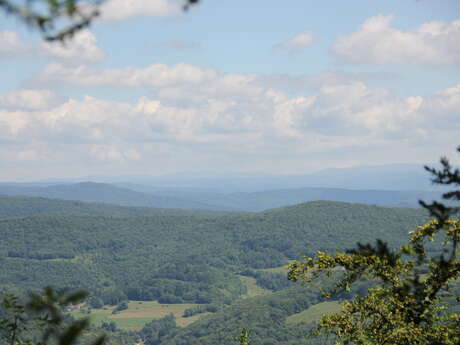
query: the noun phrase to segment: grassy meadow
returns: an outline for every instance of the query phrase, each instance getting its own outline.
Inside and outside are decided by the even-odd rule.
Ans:
[[[181,327],[185,327],[204,316],[211,313],[202,313],[194,315],[190,317],[183,317],[184,310],[193,307],[198,306],[198,304],[162,304],[155,301],[129,301],[127,309],[114,314],[111,313],[116,306],[106,306],[102,308],[92,309],[89,315],[91,322],[95,325],[99,325],[103,322],[107,322],[114,321],[118,328],[126,330],[139,330],[147,323],[155,319],[163,317],[169,314],[175,315],[177,325]],[[254,297],[271,293],[271,291],[258,286],[255,278],[243,276],[239,277],[247,289],[247,293],[242,298]],[[70,313],[75,317],[78,318],[89,316],[85,313],[80,311],[74,311]],[[281,267],[269,270],[278,271],[285,269]]]
[[[155,301],[130,301],[128,304],[128,309],[122,311],[116,314],[111,314],[115,306],[108,306],[98,309],[92,309],[89,315],[91,320],[93,324],[98,325],[105,321],[106,322],[114,321],[118,328],[129,330],[139,330],[147,323],[154,319],[160,318],[170,314],[174,315],[179,326],[184,327],[190,324],[208,313],[204,313],[185,318],[182,316],[185,309],[197,306],[197,304],[161,304]],[[70,313],[77,318],[88,316],[87,314],[77,311]]]
[[[309,323],[319,321],[323,315],[335,313],[340,311],[341,305],[338,301],[326,301],[314,305],[303,311],[289,316],[286,320],[288,324]]]

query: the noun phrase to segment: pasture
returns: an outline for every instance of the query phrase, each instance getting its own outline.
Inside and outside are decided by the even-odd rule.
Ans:
[[[128,309],[122,311],[116,314],[111,314],[115,306],[108,306],[98,309],[92,309],[89,315],[78,311],[70,312],[74,317],[79,318],[89,316],[93,324],[98,325],[104,322],[114,321],[119,328],[127,330],[138,330],[151,320],[163,317],[169,314],[173,314],[175,316],[178,326],[185,327],[208,313],[199,314],[191,317],[185,318],[182,316],[185,309],[197,306],[197,304],[161,304],[155,301],[130,301],[128,304]]]
[[[286,319],[287,324],[307,323],[316,322],[320,320],[323,315],[335,313],[340,311],[341,305],[338,301],[325,301],[327,302],[322,302],[312,306],[302,312],[291,315]]]

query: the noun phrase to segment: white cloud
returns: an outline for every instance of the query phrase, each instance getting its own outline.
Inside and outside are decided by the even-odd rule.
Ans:
[[[46,67],[36,78],[36,82],[45,83],[59,83],[75,85],[92,86],[144,87],[153,87],[180,84],[201,84],[217,78],[218,74],[217,70],[202,68],[187,64],[179,64],[175,66],[170,66],[162,64],[153,64],[143,68],[130,67],[104,70],[98,69],[94,69],[84,65],[76,67],[71,67],[58,63],[53,63]]]
[[[294,90],[297,92],[302,89],[307,89],[316,90],[322,86],[327,85],[335,85],[344,84],[355,81],[361,81],[368,82],[396,80],[398,78],[394,74],[383,72],[347,72],[335,70],[326,70],[318,73],[298,75],[286,74],[278,74],[258,75],[255,79],[255,83],[261,86],[278,88],[290,90]]]
[[[4,144],[0,151],[0,158],[25,161],[38,157],[42,162],[59,160],[83,167],[116,164],[127,167],[131,164],[148,164],[144,162],[168,161],[168,157],[175,157],[176,164],[184,164],[193,156],[198,164],[203,164],[215,156],[224,161],[233,157],[237,162],[248,159],[247,164],[267,164],[279,155],[280,160],[291,159],[334,151],[347,149],[365,152],[374,149],[395,150],[395,158],[414,159],[414,151],[421,145],[445,150],[446,140],[460,130],[460,86],[442,90],[429,97],[416,96],[401,98],[384,89],[374,89],[358,81],[322,86],[315,95],[294,97],[274,89],[252,86],[253,76],[221,74],[208,89],[205,82],[175,89],[174,102],[169,102],[170,98],[163,98],[161,90],[154,97],[140,97],[136,102],[120,102],[103,100],[88,96],[80,100],[70,99],[58,105],[50,105],[44,110],[41,105],[24,109],[0,109],[0,138]],[[22,98],[12,93],[0,96],[2,100],[12,100],[10,106]],[[181,97],[188,101],[180,104]],[[201,101],[192,102],[195,96]],[[62,157],[59,151],[68,152]],[[187,169],[186,164],[179,169]]]
[[[22,90],[0,95],[0,160],[31,162],[59,162],[63,166],[71,164],[85,172],[87,166],[112,169],[116,166],[130,171],[139,165],[144,169],[154,169],[156,162],[161,162],[161,172],[184,170],[202,170],[210,165],[240,170],[237,164],[276,171],[284,167],[314,166],[312,164],[358,164],[364,156],[368,165],[373,163],[427,161],[421,153],[431,149],[435,159],[460,131],[460,85],[436,92],[430,96],[399,97],[387,89],[371,87],[354,75],[331,72],[293,80],[285,76],[273,79],[254,74],[225,73],[188,64],[169,65],[155,64],[141,68],[94,69],[87,66],[72,67],[58,63],[52,63],[36,79],[37,84],[147,88],[150,94],[130,102],[110,101],[87,96],[83,98],[54,102],[53,95],[41,90]],[[294,96],[280,90],[279,85],[284,83],[310,86],[309,95]],[[306,157],[317,157],[309,162],[301,163]],[[385,162],[377,161],[382,157],[387,157]]]
[[[282,50],[286,51],[291,54],[297,54],[303,52],[306,48],[312,44],[314,38],[312,32],[303,32],[296,35],[290,39],[284,42],[282,42],[274,46],[274,49],[278,50]]]
[[[431,121],[426,125],[434,126],[437,128],[445,130],[455,130],[460,134],[460,83],[454,87],[439,91],[435,95],[424,102],[422,108],[424,112],[431,115],[430,119]]]
[[[83,61],[97,61],[102,60],[105,56],[104,51],[98,47],[96,36],[88,30],[82,30],[73,37],[71,42],[67,42],[61,43],[57,42],[51,43],[42,43],[39,49],[41,54],[57,59],[57,60],[72,61],[81,63]]]
[[[30,116],[33,116],[33,114],[23,111],[15,111],[1,110],[0,108],[0,136],[3,140],[10,139],[15,136],[21,134],[25,128],[29,125],[30,121]]]
[[[16,32],[12,31],[0,31],[0,58],[19,58],[17,57],[28,58],[46,57],[65,62],[79,62],[77,63],[99,61],[105,57],[104,51],[98,47],[96,37],[88,30],[82,30],[75,35],[71,42],[59,43],[61,42],[49,43],[42,42],[38,44],[27,42]]]
[[[102,19],[104,20],[113,21],[122,20],[130,17],[141,16],[167,16],[175,14],[179,12],[181,8],[181,2],[172,0],[106,0],[101,7]]]
[[[46,68],[36,81],[42,84],[56,83],[89,86],[136,87],[150,87],[154,99],[141,99],[135,107],[137,113],[145,112],[158,115],[160,110],[164,117],[157,118],[151,126],[165,133],[181,133],[181,138],[203,138],[202,133],[258,133],[258,135],[291,138],[303,138],[307,132],[314,132],[323,136],[369,135],[374,137],[389,138],[417,136],[425,128],[435,124],[440,129],[442,123],[459,123],[453,113],[460,111],[460,93],[456,87],[438,93],[430,97],[415,96],[402,98],[394,95],[387,89],[371,88],[354,76],[328,73],[293,81],[318,87],[315,93],[307,97],[293,97],[270,86],[271,80],[252,74],[228,74],[187,64],[172,66],[156,64],[141,68],[131,68],[96,70],[84,66],[72,68],[59,64],[52,64]],[[443,121],[432,119],[437,113],[442,114]],[[130,107],[125,104],[125,112],[131,113]],[[276,79],[274,85],[280,83]]]
[[[45,109],[49,108],[59,102],[60,97],[59,97],[53,92],[49,90],[35,90],[32,89],[28,90],[14,90],[10,92],[4,94],[0,94],[0,107],[10,108],[17,109],[27,109],[34,110]]]
[[[394,16],[379,15],[368,19],[361,25],[359,31],[338,39],[332,47],[333,52],[347,63],[356,64],[416,64],[439,65],[460,65],[460,60],[460,20],[449,22],[441,22],[437,21],[426,23],[411,31],[403,31],[390,26]]]

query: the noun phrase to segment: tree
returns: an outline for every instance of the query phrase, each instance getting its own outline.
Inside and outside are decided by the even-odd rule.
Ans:
[[[84,291],[69,292],[65,290],[57,291],[50,288],[46,288],[40,293],[35,293],[26,298],[21,299],[13,294],[4,293],[3,298],[0,302],[0,344],[17,345],[30,345],[35,344],[46,345],[50,343],[60,345],[74,345],[80,337],[82,333],[89,325],[89,318],[83,318],[75,321],[67,317],[65,310],[70,306],[80,303],[88,296]],[[100,336],[92,345],[102,345],[105,341],[105,336]]]
[[[324,274],[330,274],[333,269],[341,268],[344,272],[342,277],[331,291],[325,292],[325,296],[330,296],[338,291],[349,290],[356,281],[369,280],[375,283],[364,296],[358,296],[351,300],[344,302],[339,313],[323,316],[314,334],[334,334],[339,344],[418,344],[422,345],[442,344],[449,345],[460,344],[460,315],[449,310],[448,303],[460,302],[460,297],[450,291],[455,280],[460,278],[460,266],[458,245],[460,240],[460,221],[454,218],[460,208],[437,202],[429,204],[420,202],[435,218],[410,233],[409,243],[398,250],[392,250],[381,240],[374,246],[367,244],[358,244],[356,249],[332,254],[317,252],[315,257],[305,257],[305,261],[291,263],[288,278],[295,281],[300,279],[309,282]],[[433,176],[433,183],[460,187],[460,173],[458,169],[453,169],[446,158],[441,158],[442,170],[425,167]],[[455,201],[460,200],[460,190],[454,190],[443,195],[444,200]],[[427,246],[427,240],[435,241],[433,246]],[[432,249],[442,247],[440,254]]]
[[[33,29],[40,31],[46,40],[51,41],[57,40],[62,41],[72,37],[78,31],[89,26],[100,14],[100,5],[106,0],[90,0],[86,1],[74,0],[21,0],[17,1],[11,0],[0,0],[0,8],[5,13],[15,17],[26,24]],[[184,0],[183,8],[187,10],[190,6],[199,2],[199,0]]]

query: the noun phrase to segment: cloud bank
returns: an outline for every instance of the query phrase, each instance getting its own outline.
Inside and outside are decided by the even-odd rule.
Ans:
[[[173,15],[179,13],[181,9],[181,2],[172,0],[107,0],[101,5],[102,20],[111,21],[117,21],[126,19],[131,17],[142,16],[152,16],[156,17]]]
[[[130,102],[111,101],[88,96],[78,99],[57,97],[53,92],[36,90],[18,90],[0,96],[0,159],[25,165],[61,164],[56,169],[72,164],[83,171],[89,164],[92,168],[155,169],[155,173],[182,170],[207,170],[220,168],[238,170],[267,168],[271,171],[292,172],[307,168],[318,168],[333,164],[353,165],[365,157],[370,165],[373,159],[404,162],[427,161],[426,152],[433,152],[433,160],[451,144],[453,139],[460,131],[460,84],[426,96],[397,97],[389,89],[373,88],[361,81],[329,78],[309,96],[294,96],[270,86],[266,79],[260,83],[260,76],[251,74],[233,74],[191,65],[154,65],[141,69],[112,69],[73,74],[66,70],[47,76],[55,82],[58,75],[62,84],[99,86],[104,85],[132,87],[142,86],[150,88],[151,94]],[[160,167],[154,162],[162,162]]]
[[[460,65],[460,20],[449,22],[434,21],[426,23],[411,31],[403,31],[391,26],[393,15],[379,15],[367,19],[361,26],[359,31],[339,38],[332,47],[332,52],[345,62],[352,64],[397,64],[420,65]]]

